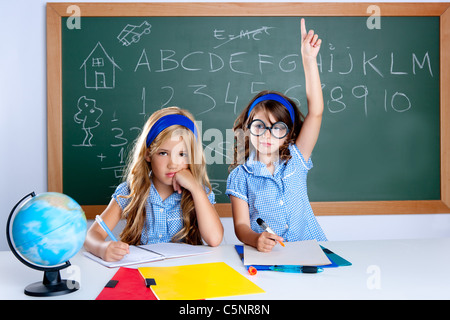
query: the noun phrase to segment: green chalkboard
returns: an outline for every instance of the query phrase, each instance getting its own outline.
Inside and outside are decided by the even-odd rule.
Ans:
[[[300,18],[292,17],[82,17],[81,29],[66,28],[66,18],[62,18],[62,71],[63,191],[84,205],[107,204],[115,188],[121,181],[128,151],[148,116],[157,109],[174,105],[190,110],[201,126],[209,174],[218,203],[228,202],[225,192],[233,136],[231,130],[235,118],[257,92],[267,89],[283,92],[296,101],[303,112],[307,112],[304,76],[300,53]],[[312,156],[314,166],[307,177],[310,201],[428,200],[440,200],[439,53],[439,17],[382,17],[381,29],[368,29],[365,17],[307,17],[307,26],[319,34],[324,41],[318,59],[323,89],[325,107],[320,137]]]

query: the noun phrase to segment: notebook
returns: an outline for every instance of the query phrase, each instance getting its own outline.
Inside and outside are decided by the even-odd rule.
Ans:
[[[327,268],[333,268],[345,266],[350,266],[353,264],[352,263],[326,248],[321,245],[320,248],[321,246],[322,251],[326,254],[328,258],[331,262],[331,264],[325,265],[319,265],[316,267]],[[244,264],[244,246],[242,245],[235,245],[235,249],[241,260]],[[250,265],[252,266],[258,270],[271,270],[269,265]],[[247,264],[246,268],[248,269],[251,266]]]
[[[260,252],[255,248],[244,244],[244,265],[297,265],[308,266],[329,265],[331,262],[321,248],[316,240],[304,240],[306,241],[285,242],[285,247],[279,245],[275,245],[270,252]]]
[[[142,267],[138,268],[144,279],[154,279],[155,284],[150,287],[155,295],[160,300],[191,300],[204,299],[261,293],[266,292],[241,274],[223,262],[208,263],[167,267]]]
[[[160,243],[156,244],[152,244],[137,246],[129,246],[130,253],[125,256],[122,260],[113,262],[108,262],[88,252],[82,252],[85,256],[103,265],[111,268],[156,261],[173,258],[183,257],[210,253],[212,252],[211,248],[203,245],[192,245],[181,243]]]

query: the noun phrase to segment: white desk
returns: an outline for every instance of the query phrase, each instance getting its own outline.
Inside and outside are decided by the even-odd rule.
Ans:
[[[214,253],[198,256],[174,259],[138,265],[169,266],[223,261],[262,288],[267,293],[252,295],[228,297],[224,299],[246,299],[254,300],[277,299],[442,299],[450,299],[450,239],[420,239],[416,240],[394,240],[325,242],[321,244],[353,263],[349,267],[329,268],[318,274],[293,274],[268,271],[260,271],[254,276],[248,275],[232,244],[212,248]],[[87,258],[80,253],[70,260],[74,268],[61,271],[62,278],[70,278],[78,280],[81,284],[80,289],[74,293],[44,299],[95,299],[105,285],[119,268],[109,269]],[[0,255],[0,299],[27,299],[40,300],[44,298],[27,297],[22,291],[28,284],[42,280],[43,272],[27,268],[8,251],[2,251]]]

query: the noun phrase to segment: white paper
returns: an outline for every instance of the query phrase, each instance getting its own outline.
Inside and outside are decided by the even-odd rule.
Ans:
[[[285,246],[284,247],[277,243],[273,248],[271,252],[260,252],[255,248],[244,244],[244,265],[290,265],[313,266],[327,265],[331,263],[316,240],[305,240],[307,241],[288,242],[284,242]]]
[[[108,262],[88,252],[82,252],[85,256],[107,267],[117,267],[135,264],[157,261],[167,259],[203,254],[212,252],[209,247],[200,245],[197,246],[180,243],[159,243],[157,244],[153,244],[137,246],[129,246],[130,253],[124,256],[123,260],[112,262]]]
[[[118,261],[110,262],[104,260],[88,252],[83,252],[85,256],[105,266],[110,267],[117,267],[135,264],[148,262],[161,260],[165,259],[163,255],[141,249],[135,246],[129,246],[130,253],[126,255],[122,259]]]
[[[201,245],[191,245],[183,243],[159,243],[155,244],[142,245],[138,247],[155,252],[163,255],[166,259],[173,258],[189,256],[203,254],[207,253],[211,253],[213,251],[209,247]]]

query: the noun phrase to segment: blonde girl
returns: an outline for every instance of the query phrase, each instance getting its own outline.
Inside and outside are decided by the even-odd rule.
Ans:
[[[196,245],[205,242],[212,247],[221,244],[223,233],[223,228],[217,213],[214,208],[215,198],[206,171],[206,166],[202,147],[193,116],[187,111],[174,106],[157,111],[149,118],[135,144],[126,169],[126,180],[118,186],[108,206],[101,216],[107,226],[112,230],[122,218],[126,219],[126,225],[120,235],[121,241],[105,241],[107,234],[95,221],[89,230],[85,242],[85,249],[107,261],[121,260],[129,251],[129,245],[134,245],[165,242],[183,242]]]

